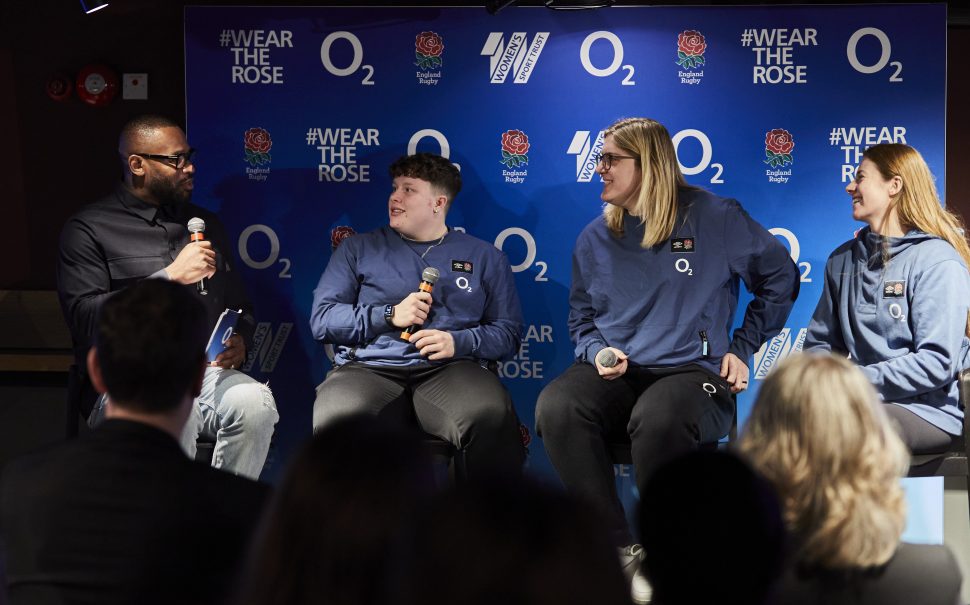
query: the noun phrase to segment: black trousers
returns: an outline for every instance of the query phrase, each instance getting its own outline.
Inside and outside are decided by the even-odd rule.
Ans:
[[[495,373],[473,361],[460,360],[440,365],[413,367],[376,366],[352,362],[333,369],[318,387],[313,409],[313,427],[315,431],[338,418],[353,414],[372,414],[406,426],[418,426],[425,432],[446,440],[464,451],[465,463],[469,476],[487,470],[500,473],[520,473],[525,452],[511,398]]]
[[[591,364],[577,362],[542,391],[536,406],[536,426],[551,460],[567,489],[586,498],[607,515],[613,529],[616,542],[621,546],[634,542],[617,493],[613,466],[606,443],[622,439],[624,432],[629,436],[637,483],[641,491],[654,471],[666,462],[695,449],[701,444],[714,442],[729,432],[735,409],[735,402],[725,381],[699,366],[658,369],[631,367],[620,378],[610,381],[603,379]]]
[[[887,403],[883,408],[895,422],[897,432],[913,455],[942,453],[949,450],[955,438],[911,411],[906,406]]]

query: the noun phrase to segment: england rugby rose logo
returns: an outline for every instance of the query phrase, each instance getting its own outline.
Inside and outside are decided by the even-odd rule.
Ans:
[[[269,151],[272,147],[272,141],[269,132],[262,128],[251,128],[245,132],[244,137],[245,161],[254,166],[265,164],[270,162],[272,158]]]
[[[794,146],[794,142],[791,133],[784,129],[776,128],[766,133],[765,146],[766,158],[763,162],[774,168],[778,168],[793,164],[792,150]]]
[[[349,226],[336,226],[331,233],[331,241],[332,249],[335,250],[341,243],[344,240],[351,236],[356,234],[355,230]]]
[[[686,69],[691,69],[705,64],[704,55],[706,48],[706,41],[704,36],[699,32],[695,30],[686,30],[678,35],[678,57],[677,64]]]
[[[510,130],[502,134],[502,158],[501,163],[505,165],[509,168],[515,168],[528,163],[528,158],[527,154],[530,147],[528,136],[523,132],[519,130]]]
[[[416,35],[415,47],[416,65],[421,69],[430,69],[440,67],[442,64],[441,56],[443,52],[444,46],[443,40],[436,32],[426,31]]]

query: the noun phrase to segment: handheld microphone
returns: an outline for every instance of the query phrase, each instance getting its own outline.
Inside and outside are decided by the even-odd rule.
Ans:
[[[440,276],[440,272],[436,268],[428,267],[423,270],[420,283],[417,290],[431,293],[434,285]],[[400,335],[401,340],[410,341],[410,337],[421,327],[418,325],[411,325],[402,331]]]
[[[618,359],[614,352],[607,348],[603,348],[597,355],[595,359],[596,363],[605,368],[612,368],[618,363]]]
[[[204,233],[205,229],[205,223],[203,219],[196,217],[192,217],[187,224],[187,228],[190,233],[190,242],[204,241],[205,239]],[[206,280],[204,276],[197,283],[197,288],[200,295],[207,295]]]

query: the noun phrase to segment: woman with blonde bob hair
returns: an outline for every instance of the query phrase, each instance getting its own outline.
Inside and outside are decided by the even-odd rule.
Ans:
[[[739,445],[741,451],[777,490],[785,521],[792,537],[790,569],[782,582],[778,602],[794,605],[802,603],[910,603],[954,605],[959,599],[960,574],[952,555],[944,546],[900,544],[905,521],[905,500],[899,481],[908,468],[909,455],[871,384],[857,367],[847,359],[823,353],[792,355],[771,372],[761,387]]]
[[[804,345],[805,350],[829,351],[850,356],[887,404],[885,411],[897,421],[902,439],[912,453],[944,452],[963,429],[963,411],[959,405],[958,375],[970,362],[970,272],[970,252],[960,220],[941,206],[930,170],[918,151],[904,144],[881,144],[866,149],[854,180],[845,188],[851,198],[853,217],[868,224],[854,238],[833,251],[827,262],[822,296],[811,320]]]
[[[730,429],[735,407],[732,395],[748,387],[748,357],[784,326],[798,289],[798,273],[784,245],[745,212],[739,203],[686,184],[669,133],[661,123],[644,117],[617,121],[605,130],[596,168],[603,181],[604,214],[591,221],[578,236],[574,249],[568,325],[575,348],[575,363],[542,391],[537,403],[537,426],[551,459],[566,487],[594,501],[612,519],[616,543],[631,557],[640,551],[633,542],[617,493],[607,442],[629,436],[640,488],[660,465],[705,443],[714,443]],[[754,295],[740,328],[731,333],[741,281]]]

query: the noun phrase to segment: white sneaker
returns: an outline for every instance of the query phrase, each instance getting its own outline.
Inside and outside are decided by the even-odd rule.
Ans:
[[[650,603],[652,598],[652,588],[640,569],[638,568],[635,572],[631,581],[631,598],[636,605],[645,605]]]
[[[652,588],[642,573],[641,568],[644,555],[642,546],[638,544],[634,544],[620,548],[618,553],[623,573],[630,583],[631,597],[635,605],[644,605],[650,603],[652,595]]]

